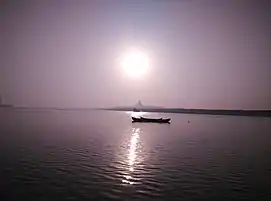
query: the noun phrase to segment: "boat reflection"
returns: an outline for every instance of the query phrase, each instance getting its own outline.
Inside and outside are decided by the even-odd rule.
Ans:
[[[140,128],[132,128],[132,134],[128,145],[127,156],[126,163],[127,161],[127,167],[124,172],[124,179],[122,179],[122,182],[125,184],[129,184],[133,185],[138,179],[133,176],[134,171],[136,171],[137,167],[137,165],[141,162],[142,158],[139,157],[140,147],[140,142],[139,144],[140,136]]]

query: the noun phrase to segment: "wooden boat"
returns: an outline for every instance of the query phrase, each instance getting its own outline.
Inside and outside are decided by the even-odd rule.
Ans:
[[[170,123],[171,118],[165,118],[167,119],[161,118],[146,118],[142,117],[138,118],[136,117],[132,117],[133,122],[142,122],[157,123]]]

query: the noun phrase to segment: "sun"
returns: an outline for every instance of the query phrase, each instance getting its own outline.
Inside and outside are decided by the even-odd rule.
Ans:
[[[135,77],[139,77],[145,74],[146,74],[147,71],[149,67],[149,58],[148,54],[138,50],[132,50],[124,55],[121,61],[121,65],[124,71],[127,75]]]

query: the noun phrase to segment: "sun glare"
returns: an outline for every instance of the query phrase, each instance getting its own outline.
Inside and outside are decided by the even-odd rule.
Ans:
[[[134,50],[130,52],[129,52],[123,56],[121,63],[121,65],[123,69],[126,74],[131,76],[138,77],[144,75],[147,71],[149,67],[149,58],[147,54],[143,52]]]

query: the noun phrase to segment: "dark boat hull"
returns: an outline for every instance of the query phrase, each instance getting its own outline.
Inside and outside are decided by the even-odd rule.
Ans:
[[[163,118],[158,119],[146,118],[138,118],[132,117],[132,122],[148,123],[170,123],[171,118],[170,120],[170,118],[166,119],[161,119]]]

